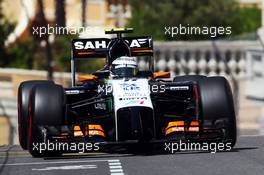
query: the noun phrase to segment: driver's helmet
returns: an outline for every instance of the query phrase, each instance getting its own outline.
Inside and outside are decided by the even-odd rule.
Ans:
[[[138,72],[138,68],[136,58],[134,57],[123,56],[116,58],[112,63],[111,68],[110,66],[111,75],[114,77],[132,77],[136,76]]]

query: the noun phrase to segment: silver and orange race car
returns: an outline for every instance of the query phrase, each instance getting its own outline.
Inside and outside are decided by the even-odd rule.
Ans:
[[[72,44],[71,69],[72,77],[72,87],[65,88],[51,81],[39,80],[22,82],[18,90],[18,106],[19,138],[21,147],[29,152],[35,157],[60,155],[68,150],[47,149],[41,153],[36,146],[51,143],[96,143],[98,147],[107,149],[119,146],[127,148],[140,149],[147,148],[141,145],[148,145],[147,150],[149,146],[158,143],[183,141],[204,142],[218,142],[229,143],[232,148],[236,142],[236,121],[232,93],[229,83],[224,77],[217,76],[209,77],[198,75],[190,75],[171,77],[169,72],[154,72],[153,45],[152,37],[147,36],[139,37],[123,37],[122,33],[131,33],[134,29],[128,28],[116,29],[106,30],[106,34],[117,34],[116,38],[73,39]],[[105,67],[95,72],[91,75],[80,75],[76,81],[76,59],[95,59],[97,58],[105,58]],[[140,59],[146,62],[144,69],[138,67]]]

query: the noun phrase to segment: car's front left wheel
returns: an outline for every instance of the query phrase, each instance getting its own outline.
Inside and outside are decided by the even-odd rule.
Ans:
[[[55,84],[51,81],[43,80],[32,80],[28,81],[25,81],[21,83],[18,89],[18,125],[19,141],[21,146],[25,151],[27,148],[28,136],[29,118],[29,96],[32,89],[35,85],[40,84]]]
[[[56,155],[56,156],[60,155],[61,151],[57,150],[46,150],[42,152],[38,149],[41,144],[46,144],[45,135],[45,131],[41,130],[42,126],[60,126],[64,124],[65,118],[65,98],[64,91],[63,87],[58,85],[52,84],[39,84],[34,86],[30,93],[29,110],[29,116],[28,139],[28,149],[30,153],[33,157],[40,157],[51,156]]]

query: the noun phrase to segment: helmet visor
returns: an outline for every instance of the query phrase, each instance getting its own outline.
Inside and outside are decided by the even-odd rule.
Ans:
[[[118,66],[113,66],[112,73],[114,76],[121,77],[133,77],[137,75],[138,71],[139,70],[135,67],[134,67],[127,65],[127,67],[120,67],[120,65]]]

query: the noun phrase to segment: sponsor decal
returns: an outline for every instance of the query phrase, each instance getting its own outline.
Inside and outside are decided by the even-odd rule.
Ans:
[[[133,100],[135,101],[130,101],[125,104],[125,105],[129,105],[142,104],[140,105],[144,104],[144,100]]]
[[[140,89],[140,87],[134,83],[131,84],[127,83],[124,83],[120,84],[120,87],[125,91],[139,91]]]
[[[143,105],[144,103],[148,98],[146,97],[129,97],[125,98],[119,98],[120,101],[124,101],[124,104],[127,105],[133,105],[138,104]]]
[[[135,47],[139,48],[143,46],[140,45],[145,45],[143,44],[147,43],[147,39],[135,39],[131,40],[131,42],[130,44],[128,40],[125,41],[130,45],[130,48],[135,48]]]
[[[95,109],[107,110],[106,109],[106,104],[104,103],[96,103],[95,105]]]
[[[76,90],[68,90],[67,89],[66,94],[79,94],[83,92],[84,91]]]
[[[98,40],[83,40],[75,41],[73,44],[75,49],[78,50],[87,50],[102,49],[106,49],[108,44],[111,41],[108,39],[102,39]],[[138,38],[140,39],[125,40],[128,44],[130,48],[135,48],[148,47],[151,39],[143,38]]]
[[[171,88],[169,89],[173,91],[182,90],[189,90],[189,86],[172,86],[168,88]]]
[[[128,101],[137,100],[147,100],[147,97],[129,97],[127,98],[119,98],[120,101],[127,101],[130,100]]]
[[[76,50],[91,49],[100,49],[100,48],[102,49],[107,47],[107,44],[105,40],[100,40],[102,41],[85,41],[87,42],[78,41],[74,43],[74,46]]]

